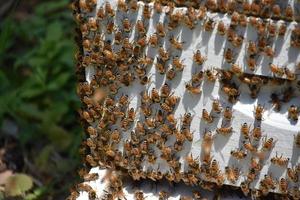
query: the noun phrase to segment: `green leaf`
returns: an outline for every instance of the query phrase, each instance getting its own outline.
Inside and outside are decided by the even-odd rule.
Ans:
[[[48,90],[52,91],[57,90],[66,84],[69,79],[71,75],[69,72],[64,72],[66,73],[57,74],[59,75],[52,80],[51,81],[47,86]]]
[[[54,147],[52,145],[48,145],[44,147],[38,154],[35,159],[35,166],[39,166],[39,170],[43,171],[47,171],[48,167],[49,167],[48,162],[49,162],[49,158],[51,154],[53,151]]]
[[[58,41],[63,35],[63,29],[62,24],[57,21],[56,21],[52,23],[47,27],[47,31],[46,40],[49,41],[53,41],[60,42]]]
[[[27,191],[31,189],[33,186],[33,182],[31,177],[25,174],[23,174],[19,173],[21,174],[16,174],[8,178],[5,184],[5,192],[7,196],[19,196],[23,194]]]
[[[47,13],[55,11],[63,8],[67,8],[68,2],[69,1],[63,0],[59,1],[48,2],[40,3],[35,9],[35,13],[39,15],[45,15],[45,13]]]

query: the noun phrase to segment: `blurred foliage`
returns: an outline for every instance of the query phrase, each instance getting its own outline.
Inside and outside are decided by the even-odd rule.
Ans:
[[[58,0],[56,1],[34,1],[34,7],[26,8],[26,3],[30,2],[25,1],[17,6],[6,19],[0,22],[0,118],[0,130],[9,130],[0,137],[5,137],[10,134],[9,129],[18,129],[13,135],[17,140],[24,160],[24,165],[20,171],[29,175],[35,180],[33,189],[24,196],[25,199],[62,199],[67,196],[70,185],[74,184],[75,170],[79,163],[78,148],[81,141],[82,133],[77,114],[80,104],[75,91],[76,80],[74,66],[74,54],[76,46],[74,40],[74,25],[68,0]],[[13,124],[7,127],[7,120]]]

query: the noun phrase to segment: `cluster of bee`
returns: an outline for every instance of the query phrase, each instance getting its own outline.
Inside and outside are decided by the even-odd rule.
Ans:
[[[83,142],[80,151],[84,158],[84,162],[87,167],[123,168],[127,170],[129,175],[135,180],[147,178],[156,181],[166,178],[170,182],[183,182],[189,185],[199,185],[206,189],[211,190],[216,186],[222,186],[226,179],[230,184],[236,184],[241,174],[240,169],[235,166],[227,166],[224,174],[221,170],[218,161],[212,158],[211,151],[214,135],[209,130],[204,133],[201,147],[202,151],[201,159],[195,158],[191,155],[187,156],[185,162],[188,166],[189,171],[181,172],[182,164],[179,160],[179,153],[185,149],[185,145],[193,141],[193,133],[190,126],[194,116],[188,112],[184,113],[180,118],[175,117],[175,111],[180,99],[172,90],[169,83],[186,68],[184,61],[163,46],[163,40],[167,37],[172,50],[179,52],[184,49],[184,42],[167,33],[183,23],[192,30],[199,20],[203,20],[204,31],[213,31],[215,24],[214,20],[207,17],[207,10],[231,13],[231,23],[228,28],[221,20],[217,27],[219,35],[226,35],[234,47],[240,47],[243,42],[244,38],[236,33],[236,26],[246,26],[249,22],[256,28],[260,36],[257,44],[250,41],[247,50],[249,56],[248,65],[251,70],[255,70],[255,60],[259,51],[263,51],[267,55],[273,58],[274,54],[267,43],[265,35],[268,30],[268,37],[285,36],[286,25],[282,23],[277,32],[275,25],[251,16],[248,21],[247,15],[262,16],[259,10],[254,15],[255,5],[259,5],[259,9],[267,3],[259,4],[254,0],[250,5],[249,13],[239,13],[231,9],[241,1],[232,1],[217,3],[213,0],[209,0],[197,10],[192,6],[188,7],[187,15],[180,11],[174,11],[176,5],[185,2],[180,0],[172,1],[155,1],[152,7],[147,4],[143,6],[142,15],[143,19],[138,19],[134,25],[127,16],[137,12],[141,4],[134,0],[127,1],[117,0],[117,11],[108,1],[96,11],[97,0],[78,0],[73,4],[74,16],[78,24],[79,32],[78,42],[81,48],[76,55],[78,62],[76,71],[79,75],[78,94],[84,105],[80,113],[88,138]],[[239,86],[233,79],[236,75],[237,80],[248,85],[251,92],[251,97],[256,98],[261,87],[269,82],[280,85],[283,79],[279,77],[286,76],[287,81],[296,81],[296,75],[285,67],[281,75],[279,68],[270,63],[270,69],[278,78],[271,78],[243,73],[242,68],[234,63],[234,54],[233,49],[227,48],[224,54],[225,60],[232,65],[230,70],[207,69],[193,74],[191,80],[185,84],[186,91],[194,95],[199,95],[202,91],[200,85],[204,79],[213,82],[219,79],[222,84],[222,90],[228,97],[228,101],[232,103],[237,102],[240,95]],[[250,132],[250,127],[246,123],[241,126],[241,133],[245,139],[242,149],[231,150],[231,155],[238,160],[242,160],[250,153],[257,158],[252,159],[247,179],[240,185],[243,192],[247,195],[250,190],[249,185],[255,178],[262,168],[265,152],[270,151],[277,141],[272,138],[264,138],[260,126],[256,126]],[[228,135],[232,133],[233,129],[230,124],[233,117],[232,109],[228,107],[223,108],[219,101],[214,99],[211,114],[206,109],[202,109],[202,118],[208,125],[214,121],[214,114],[222,114],[226,122],[216,129],[217,134]],[[109,178],[110,186],[104,199],[113,199],[123,197],[122,183],[116,174]],[[170,22],[166,25],[161,22],[155,23],[156,32],[147,37],[148,25],[153,9],[158,13],[165,12]],[[271,94],[271,102],[279,112],[282,102],[288,103],[293,96],[294,88],[290,87],[283,92],[281,99],[279,94]],[[130,87],[139,83],[144,89],[139,95],[140,103],[138,108],[131,107],[132,96],[123,92],[123,88]],[[158,73],[166,77],[166,81],[160,89],[154,88],[146,88],[151,82],[151,76],[149,70],[153,64]],[[86,191],[91,199],[97,198],[96,192],[88,185],[83,183],[78,185],[71,193],[74,197],[78,195],[78,191]],[[198,49],[193,56],[193,61],[198,65],[203,65],[207,58]],[[292,120],[298,121],[299,108],[292,104],[288,110],[288,117]],[[287,166],[288,159],[277,155],[271,159],[272,164],[280,166]],[[258,121],[263,120],[264,107],[258,104],[254,112],[254,118]],[[153,168],[161,160],[169,165],[169,171],[165,173]],[[299,31],[296,27],[292,34],[291,46],[298,47]],[[82,75],[89,67],[95,68],[95,72],[88,83]],[[295,181],[300,167],[288,169],[288,178]],[[91,181],[98,178],[97,174],[89,174],[85,171],[81,173],[85,181]],[[159,54],[156,58],[146,56],[146,48],[155,48]],[[271,189],[269,179],[265,178],[261,183],[264,194]],[[119,15],[125,16],[118,26],[114,17]],[[137,36],[133,42],[129,39],[133,28]],[[295,146],[300,146],[300,138],[299,134],[295,136]],[[136,192],[136,199],[144,199],[142,192]],[[284,194],[284,180],[278,189]],[[258,142],[263,139],[263,146],[258,150]],[[88,17],[90,13],[95,11],[95,17]],[[145,170],[141,167],[146,163],[149,167]],[[171,140],[175,141],[170,145],[166,145]],[[202,175],[206,180],[202,181]],[[162,193],[162,197],[168,196]]]
[[[175,0],[171,1],[165,0],[155,0],[154,2],[158,4],[168,5],[174,6],[190,6],[198,8],[199,4],[209,11],[214,12],[226,13],[231,14],[236,11],[240,13],[248,16],[252,16],[264,18],[271,18],[277,20],[281,19],[282,20],[291,21],[295,20],[296,21],[300,21],[299,13],[293,9],[292,5],[287,3],[281,4],[276,4],[276,1],[272,0],[256,0],[249,2],[249,0],[232,0],[228,1],[222,0],[207,0],[203,1],[191,0]]]

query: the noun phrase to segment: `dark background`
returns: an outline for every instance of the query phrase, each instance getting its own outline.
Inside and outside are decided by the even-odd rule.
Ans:
[[[0,183],[3,187],[0,187],[0,199],[6,199],[3,180],[10,174],[23,173],[30,176],[33,181],[33,188],[23,193],[21,199],[65,199],[69,193],[69,188],[78,180],[76,170],[80,165],[78,150],[83,133],[78,118],[79,100],[76,94],[76,83],[74,54],[76,50],[76,45],[74,41],[75,24],[73,20],[69,0],[42,1],[34,0],[0,0]]]

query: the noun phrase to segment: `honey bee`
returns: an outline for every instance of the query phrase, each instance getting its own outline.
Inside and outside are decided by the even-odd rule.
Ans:
[[[289,192],[289,195],[294,199],[299,199],[300,197],[300,191],[297,186],[295,186],[291,188]]]
[[[275,54],[275,52],[272,48],[271,46],[267,45],[266,47],[265,45],[264,52],[266,55],[267,56],[271,58],[273,58]]]
[[[143,11],[143,17],[149,20],[151,16],[151,11],[152,11],[147,3],[146,5],[145,3]]]
[[[205,20],[204,25],[204,30],[208,32],[211,32],[214,28],[215,23],[213,19],[208,18],[208,19]]]
[[[117,4],[117,8],[122,11],[125,12],[129,11],[128,10],[127,3],[123,0],[118,0]]]
[[[233,128],[230,126],[226,127],[221,127],[216,129],[216,132],[219,134],[221,134],[225,136],[231,134],[233,132]]]
[[[139,8],[139,6],[137,0],[132,0],[129,2],[129,6],[131,10],[131,11],[136,12]]]
[[[214,99],[212,103],[212,110],[216,113],[221,113],[222,109],[222,107],[218,99]]]
[[[293,105],[291,105],[288,110],[288,119],[290,119],[294,121],[297,121],[298,119],[299,112],[299,108],[297,106]]]
[[[182,122],[183,126],[185,126],[189,127],[193,118],[194,117],[190,114],[192,113],[185,113],[183,117]]]
[[[213,176],[219,172],[220,170],[219,164],[217,160],[215,159],[213,159],[210,166],[210,172]]]
[[[235,26],[238,25],[240,17],[239,13],[235,11],[235,13],[234,11],[232,15],[231,16],[231,25]]]
[[[245,139],[249,139],[250,127],[249,125],[248,127],[248,124],[246,122],[241,125],[241,129],[240,130]]]
[[[141,101],[142,104],[146,104],[150,103],[151,99],[152,100],[147,91],[146,90],[141,92],[141,98],[142,96]]]
[[[238,89],[237,89],[234,87],[230,85],[224,85],[222,89],[226,95],[227,94],[229,96],[239,96],[239,92]]]
[[[90,126],[87,128],[87,132],[91,138],[96,138],[98,135],[98,133],[97,129],[93,128],[95,127]]]
[[[271,163],[275,165],[277,165],[283,167],[287,166],[290,159],[291,158],[287,158],[283,157],[283,155],[280,156],[280,158],[277,154],[277,151],[275,157],[272,157],[271,159]]]
[[[248,142],[244,141],[243,144],[244,148],[249,151],[252,152],[256,152],[257,150],[257,148],[252,145],[251,142]]]
[[[193,199],[197,200],[201,200],[202,198],[201,199],[202,196],[200,192],[198,191],[193,191]]]
[[[204,74],[205,74],[208,80],[212,82],[216,81],[217,77],[217,75],[216,75],[214,70],[206,69],[208,70],[205,70]]]
[[[232,50],[229,48],[227,48],[224,53],[224,57],[225,59],[228,63],[232,63],[234,58],[234,55],[233,50]]]
[[[247,58],[247,65],[251,71],[255,71],[256,67],[256,61],[255,56],[251,55]]]
[[[222,36],[224,36],[226,34],[227,30],[225,29],[227,29],[223,21],[219,21],[217,28],[217,33]]]
[[[294,94],[294,89],[291,87],[286,88],[283,92],[283,95],[282,102],[286,103],[290,101]]]
[[[176,72],[174,68],[172,68],[174,67],[170,68],[167,72],[166,76],[168,80],[173,80],[175,78],[176,74]]]
[[[178,56],[175,56],[172,61],[172,64],[177,71],[183,71],[183,70],[185,66],[186,65],[184,65],[182,60],[180,60]]]
[[[258,51],[256,46],[255,42],[251,41],[249,41],[247,49],[248,54],[251,55],[256,55]]]
[[[148,42],[149,43],[151,47],[155,48],[158,44],[158,37],[156,33],[155,33],[151,35]]]
[[[158,59],[157,60],[157,61],[155,65],[156,70],[161,74],[165,74],[166,73],[165,64],[162,60]]]
[[[195,20],[194,22],[192,18],[188,16],[184,16],[183,19],[184,23],[188,28],[192,30],[193,29],[195,28]]]
[[[271,21],[268,25],[267,29],[269,33],[270,38],[271,37],[275,37],[276,35],[276,24],[275,23],[271,23]]]
[[[202,88],[201,90],[200,86],[193,86],[192,83],[186,83],[185,87],[189,93],[197,95],[197,94],[201,94],[202,92]]]
[[[202,112],[202,118],[205,122],[210,123],[212,123],[214,118],[210,115],[206,109],[203,109]]]
[[[97,173],[91,173],[89,174],[85,174],[83,177],[84,181],[94,181],[98,179],[99,178],[99,174]]]
[[[88,193],[89,199],[96,199],[97,195],[96,196],[96,192],[90,185],[83,183],[78,184],[76,187],[78,192],[79,191],[84,191]]]
[[[232,113],[232,108],[231,110],[229,106],[227,106],[224,111],[223,116],[225,119],[230,120],[231,120],[233,116]]]
[[[171,36],[169,40],[169,41],[173,48],[177,49],[178,50],[182,50],[183,48],[183,43],[185,42],[182,42],[178,41],[178,37],[177,39],[173,36]]]
[[[193,132],[192,132],[187,128],[183,128],[181,131],[181,132],[189,142],[192,142],[193,140]]]
[[[163,38],[163,36],[164,38],[166,34],[164,29],[165,29],[163,24],[164,23],[160,22],[156,25],[156,31],[159,36]]]
[[[225,172],[227,180],[231,183],[234,184],[236,183],[240,175],[240,172],[238,168],[237,168],[226,166],[225,168]]]
[[[161,100],[161,96],[160,98],[159,91],[157,89],[153,88],[151,91],[151,97],[150,97],[152,101],[152,102],[159,103]]]
[[[136,26],[136,28],[138,32],[140,35],[144,35],[146,33],[146,29],[142,20],[138,20]]]
[[[238,160],[240,160],[244,159],[247,155],[248,154],[244,151],[242,150],[232,150],[230,154],[235,158]]]
[[[264,118],[262,118],[264,110],[264,106],[263,106],[260,104],[256,105],[258,106],[254,106],[254,116],[256,120],[260,121]]]
[[[281,23],[278,30],[278,36],[284,37],[285,33],[286,33],[287,27],[285,23]]]
[[[106,2],[105,5],[105,11],[106,15],[108,15],[110,17],[114,17],[115,16],[115,12],[110,3],[108,2]]]
[[[206,17],[207,9],[206,7],[201,5],[199,8],[197,18],[200,20],[202,20]]]
[[[264,179],[263,178],[260,182],[260,188],[267,191],[264,192],[265,194],[269,192],[269,188],[270,189],[274,190],[276,187],[276,183],[271,176],[272,175],[269,175],[265,174]]]
[[[218,6],[216,1],[214,0],[210,0],[206,1],[206,2],[205,6],[210,10],[212,11],[216,11]]]
[[[162,6],[160,2],[158,1],[154,1],[154,9],[157,13],[161,13],[163,9],[162,10]]]
[[[201,146],[203,150],[205,155],[210,154],[211,147],[213,142],[213,137],[214,137],[210,131],[206,131],[204,134],[203,139],[202,146]]]
[[[204,56],[202,56],[200,50],[197,50],[194,54],[193,58],[194,62],[195,62],[199,65],[201,65],[208,59]]]
[[[298,132],[297,135],[294,135],[294,144],[298,147],[300,147],[300,132]]]
[[[282,77],[284,74],[284,69],[277,66],[275,64],[269,63],[269,66],[272,73],[280,77]]]
[[[175,126],[177,123],[177,119],[176,119],[174,114],[168,114],[166,117],[167,123],[168,121],[171,125]]]
[[[296,79],[296,74],[291,71],[291,70],[286,67],[284,67],[284,72],[286,76],[287,79],[291,81],[297,80]]]
[[[161,95],[159,95],[163,98],[164,98],[168,97],[171,93],[171,89],[170,86],[166,83],[165,83],[160,90]]]
[[[243,72],[241,67],[237,64],[232,64],[231,66],[231,70],[235,75],[240,76]]]
[[[192,75],[191,83],[194,85],[196,85],[200,84],[203,78],[203,77],[204,72],[203,71],[199,71],[198,73]]]
[[[246,27],[248,22],[247,20],[247,16],[244,14],[240,14],[239,19],[239,23],[242,27]]]
[[[245,181],[244,181],[242,182],[241,182],[240,186],[242,191],[246,197],[248,195],[250,191],[249,187],[249,183]]]
[[[277,141],[277,140],[272,139],[274,138],[269,138],[265,137],[263,139],[263,143],[262,150],[266,151],[265,150],[269,151],[273,148]]]
[[[134,196],[135,200],[144,200],[145,199],[144,194],[143,192],[138,190],[139,191],[135,191],[134,194]]]
[[[285,19],[289,21],[292,21],[294,16],[293,11],[293,9],[291,5],[288,5],[285,10]]]
[[[281,178],[279,182],[279,191],[284,194],[287,194],[288,190],[288,182],[285,178]]]
[[[290,181],[295,182],[293,183],[297,183],[299,178],[298,177],[298,171],[297,173],[296,169],[292,168],[287,168],[287,175]]]
[[[258,127],[254,127],[252,131],[251,130],[253,139],[258,141],[258,139],[259,141],[262,135],[262,131],[260,125],[256,126]]]
[[[159,192],[158,197],[159,195],[159,200],[167,200],[169,196],[169,193],[165,191],[164,192],[163,190]]]
[[[160,59],[164,62],[168,61],[169,59],[169,53],[161,46],[158,51],[159,53]]]

